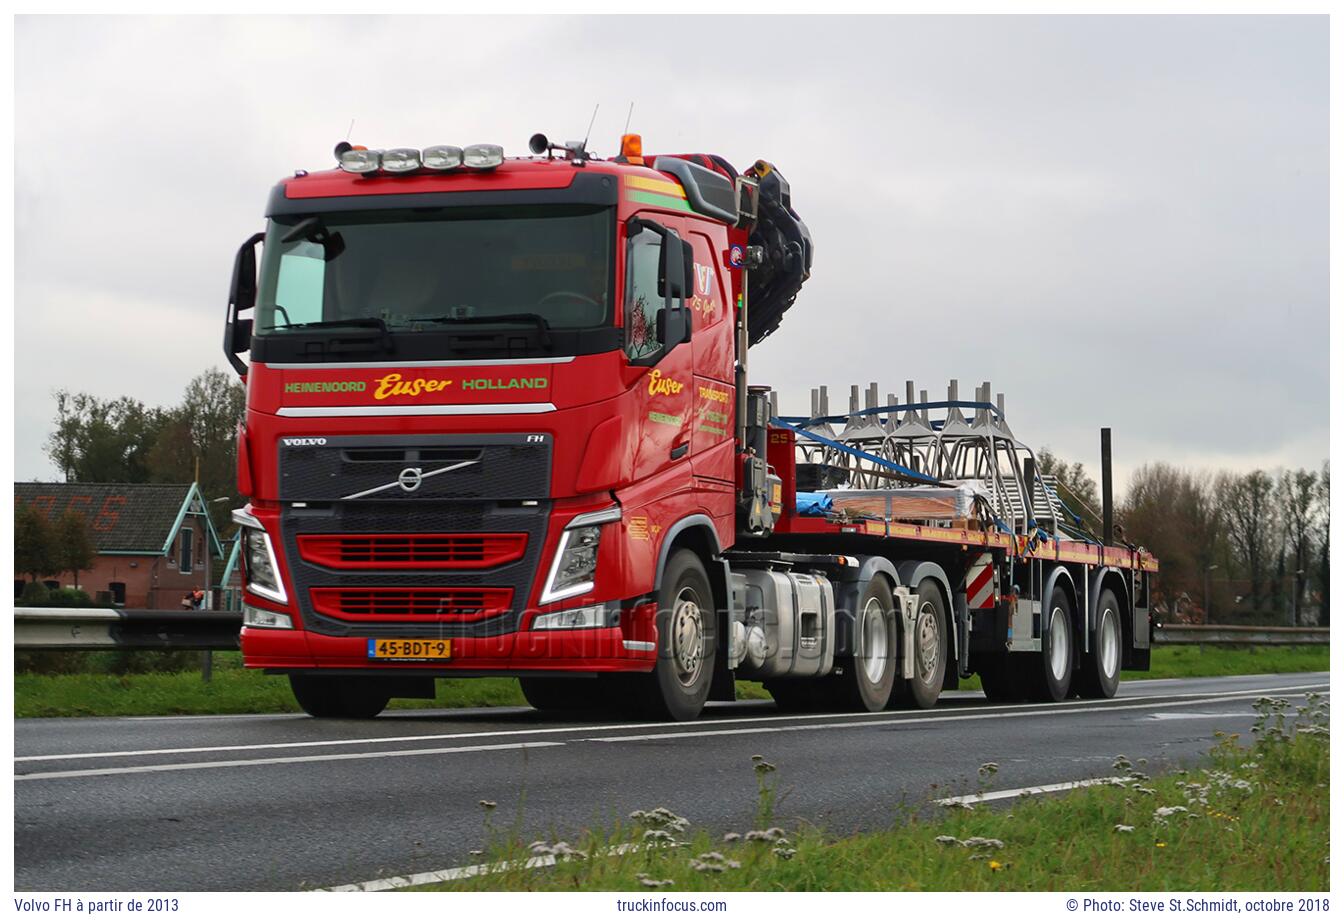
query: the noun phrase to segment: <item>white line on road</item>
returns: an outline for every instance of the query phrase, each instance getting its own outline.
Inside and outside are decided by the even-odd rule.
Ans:
[[[485,738],[548,735],[564,733],[581,733],[666,728],[667,722],[624,723],[466,732],[294,742],[279,742],[252,744],[17,756],[15,762],[74,760],[306,748],[315,747],[422,742]],[[993,714],[1006,714],[1026,710],[1059,714],[1075,711],[1095,711],[1099,706],[1122,708],[1146,698],[1142,697],[1127,697],[1105,701],[1083,700],[1052,704],[1029,703],[994,706]],[[880,714],[867,712],[788,715],[765,715],[707,720],[704,724],[714,726],[735,724],[827,719],[875,719]],[[1195,692],[1180,695],[1183,702],[1193,704],[1205,699],[1217,699],[1229,695],[1259,695],[1322,687],[1327,685],[1319,682],[1314,684],[1284,687]],[[918,719],[938,719],[933,715],[924,715]]]
[[[934,804],[945,806],[977,803],[1031,795],[1052,793],[1099,785],[1127,785],[1126,781],[1119,777],[1103,777],[1083,780],[1004,790],[956,796],[935,800]]]
[[[464,866],[385,878],[315,890],[335,892],[360,892],[383,891],[422,885],[460,880],[481,875],[495,874],[519,868],[530,869],[550,867],[558,863],[555,855],[542,855],[526,859]],[[621,844],[594,853],[594,857],[609,857],[637,851],[646,847],[634,844]]]
[[[791,725],[760,725],[750,728],[652,733],[611,737],[592,737],[581,740],[607,743],[640,742],[721,735],[730,736],[852,728],[897,726],[1000,718],[1065,716],[1077,713],[1119,713],[1190,705],[1190,699],[1153,703],[1132,702],[1122,706],[1102,705],[1069,708],[1061,706],[1042,710],[1006,712],[1002,706],[985,712],[881,719],[856,722]],[[16,781],[27,780],[107,776],[139,773],[249,766],[400,757],[433,754],[564,746],[565,742],[549,742],[542,741],[506,744],[317,755],[225,761],[173,763],[111,768],[15,774]],[[1271,693],[1293,697],[1304,695],[1293,691],[1316,689],[1321,684],[1216,694],[1219,701],[1256,698]]]
[[[158,764],[114,768],[44,772],[14,775],[15,781],[57,779],[172,771],[334,761],[493,751],[564,746],[564,742],[529,742],[523,743],[468,746],[392,751],[366,752],[224,761]]]
[[[999,707],[986,712],[956,715],[940,715],[910,718],[876,719],[859,723],[768,726],[736,729],[671,732],[637,735],[589,738],[584,740],[595,742],[616,743],[690,738],[720,735],[726,736],[771,733],[799,732],[816,730],[882,726],[917,725],[928,723],[978,720],[1002,718],[1062,716],[1080,713],[1103,712],[1119,713],[1190,705],[1190,699],[1153,703],[1129,703],[1125,705],[1098,705],[1070,708],[1058,708],[1026,712],[1003,712]],[[1309,690],[1322,685],[1309,685],[1302,687],[1278,688],[1217,695],[1219,701],[1259,698],[1268,692],[1293,697],[1304,695],[1288,691]]]

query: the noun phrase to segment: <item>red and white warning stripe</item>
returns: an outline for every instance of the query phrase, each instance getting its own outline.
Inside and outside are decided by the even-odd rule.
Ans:
[[[965,578],[965,585],[968,607],[972,609],[988,608],[994,606],[995,588],[994,569],[992,555],[986,553],[980,555],[970,567]]]

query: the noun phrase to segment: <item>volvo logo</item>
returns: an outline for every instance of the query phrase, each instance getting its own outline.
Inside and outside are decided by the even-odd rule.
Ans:
[[[286,446],[292,447],[311,446],[322,446],[327,443],[327,439],[323,437],[307,437],[303,438],[283,438],[282,443]]]
[[[348,495],[344,496],[342,500],[350,500],[362,498],[384,492],[388,490],[399,488],[404,492],[409,493],[417,491],[425,479],[475,465],[481,461],[475,460],[469,460],[426,472],[419,468],[404,468],[393,481]]]

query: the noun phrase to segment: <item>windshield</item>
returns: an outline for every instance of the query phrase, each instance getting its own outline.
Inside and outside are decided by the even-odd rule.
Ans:
[[[357,212],[278,218],[270,224],[264,250],[255,334],[263,337],[312,332],[317,324],[345,333],[341,326],[370,327],[369,332],[441,331],[470,324],[516,324],[548,331],[612,325],[612,254],[615,236],[612,209],[592,206],[536,206]]]

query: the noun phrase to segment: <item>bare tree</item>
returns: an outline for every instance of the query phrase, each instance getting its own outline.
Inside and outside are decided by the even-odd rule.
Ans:
[[[1308,573],[1317,526],[1319,485],[1318,474],[1304,469],[1283,471],[1279,479],[1277,501],[1282,514],[1286,548],[1291,557],[1292,575],[1292,625],[1297,625],[1308,579]]]
[[[1274,481],[1264,470],[1256,470],[1246,474],[1221,473],[1215,482],[1216,495],[1225,519],[1230,554],[1249,581],[1251,607],[1259,611],[1261,602],[1271,592],[1272,567],[1280,545],[1278,517],[1273,499]]]

